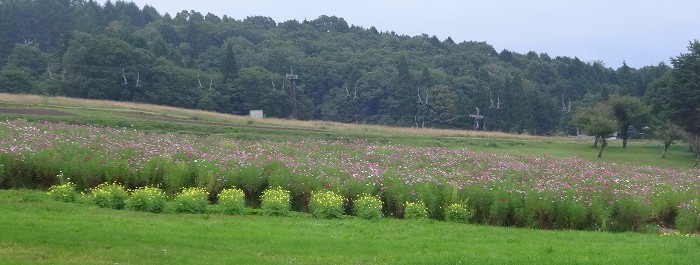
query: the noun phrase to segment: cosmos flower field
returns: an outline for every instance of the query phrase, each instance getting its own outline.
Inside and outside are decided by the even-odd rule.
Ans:
[[[330,141],[313,140],[280,142],[263,140],[245,141],[220,137],[146,132],[125,128],[120,129],[59,123],[33,122],[18,119],[0,122],[0,188],[26,188],[45,189],[52,185],[67,181],[75,183],[83,191],[102,183],[115,181],[130,189],[153,184],[172,194],[185,187],[199,186],[214,194],[223,189],[235,186],[244,190],[249,204],[254,208],[262,191],[269,187],[278,186],[291,191],[294,210],[308,211],[308,196],[314,190],[331,190],[343,195],[350,203],[361,194],[379,195],[384,204],[384,215],[401,218],[403,202],[420,201],[426,203],[431,219],[444,220],[444,206],[456,202],[468,205],[471,210],[470,222],[495,225],[531,227],[553,229],[579,229],[616,231],[639,230],[649,225],[673,227],[680,217],[700,220],[697,207],[700,196],[700,171],[649,167],[630,164],[598,163],[542,156],[498,155],[471,150],[440,147],[414,147],[371,142],[362,140]]]

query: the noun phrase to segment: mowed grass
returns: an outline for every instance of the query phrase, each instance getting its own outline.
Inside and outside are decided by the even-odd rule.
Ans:
[[[513,155],[545,155],[562,158],[576,158],[590,161],[608,163],[631,163],[659,167],[670,167],[688,169],[694,165],[695,156],[689,152],[687,145],[680,143],[672,146],[665,159],[661,159],[662,147],[659,141],[647,140],[631,140],[627,148],[623,150],[621,140],[611,140],[602,157],[597,159],[597,149],[592,148],[593,140],[568,137],[546,137],[466,130],[444,130],[424,128],[402,128],[370,125],[348,124],[320,121],[298,121],[279,119],[254,120],[244,116],[228,115],[219,113],[145,104],[97,100],[88,100],[58,97],[4,94],[0,93],[0,108],[45,109],[61,111],[71,115],[64,116],[33,114],[0,113],[0,119],[22,118],[35,121],[47,121],[97,125],[111,127],[125,127],[149,131],[177,133],[217,135],[222,137],[246,140],[257,140],[262,139],[279,141],[315,139],[332,140],[340,139],[345,140],[359,139],[410,146],[439,146],[455,148],[466,148],[472,151]]]
[[[617,234],[575,231],[550,231],[489,227],[433,221],[413,221],[390,219],[371,221],[354,219],[322,220],[302,216],[294,217],[232,216],[215,214],[201,215],[152,214],[104,209],[89,205],[53,202],[43,192],[20,190],[0,190],[0,264],[636,264],[696,264],[700,257],[700,237],[634,233]]]

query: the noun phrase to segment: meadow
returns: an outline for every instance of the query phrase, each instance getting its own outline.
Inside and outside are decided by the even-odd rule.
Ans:
[[[258,120],[215,113],[139,104],[0,94],[0,228],[0,264],[110,264],[211,263],[322,264],[446,264],[529,264],[533,263],[588,264],[688,264],[697,259],[700,242],[694,234],[700,229],[700,171],[691,168],[694,158],[683,144],[673,146],[666,159],[661,159],[658,142],[634,140],[626,150],[612,144],[599,160],[589,140],[482,132],[340,124],[310,121]],[[132,198],[138,188],[151,187],[163,192],[171,206],[186,187],[197,187],[205,191],[205,209],[196,214],[182,214],[168,207],[149,213],[97,208],[95,187],[107,183],[120,183]],[[313,193],[329,190],[341,197],[341,213],[332,220],[323,220],[313,210]],[[291,217],[266,216],[262,194],[273,187],[287,191]],[[365,194],[379,198],[382,218],[365,221],[353,208]],[[241,188],[246,209],[238,215],[225,215],[222,211],[225,189]],[[74,203],[54,202],[46,192],[50,187],[71,182],[80,194]],[[407,221],[413,204],[424,205],[428,219]],[[454,204],[464,211],[462,218],[453,219]]]
[[[352,201],[362,194],[376,195],[382,199],[384,216],[403,218],[405,203],[419,201],[425,204],[431,219],[445,220],[445,206],[460,202],[470,207],[470,223],[552,229],[574,229],[612,231],[639,231],[650,225],[675,229],[678,216],[697,216],[700,181],[697,170],[682,170],[628,164],[598,163],[569,158],[557,158],[549,156],[506,155],[443,147],[414,147],[361,140],[245,141],[212,136],[152,133],[126,128],[121,129],[61,123],[8,120],[0,123],[0,162],[2,166],[0,187],[42,189],[69,181],[76,184],[78,190],[85,191],[105,182],[117,182],[129,189],[146,186],[158,186],[171,195],[188,186],[204,187],[213,203],[221,189],[236,187],[244,190],[248,207],[258,207],[262,191],[270,187],[280,187],[291,192],[293,210],[308,213],[308,201],[313,191],[332,190],[347,199],[346,212],[351,214]],[[692,232],[698,229],[695,218],[684,231]]]

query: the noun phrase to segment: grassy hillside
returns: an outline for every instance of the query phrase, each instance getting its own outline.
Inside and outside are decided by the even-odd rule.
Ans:
[[[42,120],[80,124],[94,124],[111,127],[127,127],[139,130],[215,135],[230,138],[246,140],[264,139],[277,140],[326,139],[363,139],[380,142],[414,146],[439,146],[459,148],[465,147],[473,151],[520,155],[548,155],[558,157],[572,157],[590,161],[612,163],[631,163],[660,167],[691,168],[695,159],[684,144],[678,144],[671,147],[666,159],[661,159],[661,144],[655,141],[632,141],[627,149],[621,148],[621,141],[613,140],[605,151],[602,159],[596,158],[597,151],[591,147],[593,140],[562,137],[542,137],[527,135],[518,135],[493,132],[454,130],[444,130],[424,128],[403,128],[372,125],[348,124],[320,121],[299,121],[280,119],[252,119],[248,117],[154,105],[98,100],[87,100],[59,97],[5,94],[0,93],[0,118],[22,118],[30,120]]]
[[[230,216],[214,214],[196,215],[152,214],[102,209],[94,206],[53,202],[44,193],[32,191],[0,191],[0,263],[5,264],[692,264],[700,259],[700,238],[672,235],[630,233],[618,234],[571,231],[547,231],[479,226],[441,222],[386,219],[371,221],[350,219],[334,220],[318,220],[301,215],[296,217]]]

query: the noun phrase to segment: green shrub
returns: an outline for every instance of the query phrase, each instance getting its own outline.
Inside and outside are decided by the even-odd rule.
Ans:
[[[552,229],[554,225],[555,207],[554,198],[551,192],[541,192],[535,193],[533,192],[525,198],[525,210],[528,226],[533,228]]]
[[[78,194],[76,191],[76,185],[70,181],[66,183],[61,185],[54,185],[49,188],[48,195],[53,199],[57,201],[66,202],[74,202],[78,199]]]
[[[656,194],[650,198],[650,211],[651,217],[655,220],[658,225],[665,227],[672,227],[677,216],[679,211],[679,206],[686,196],[673,191],[668,188],[668,190],[662,190],[654,193]]]
[[[579,230],[587,228],[593,226],[590,224],[589,211],[588,206],[582,202],[571,200],[565,200],[557,202],[554,217],[555,228],[562,229],[574,229]]]
[[[126,191],[123,186],[115,182],[116,183],[103,183],[92,189],[91,190],[91,197],[93,202],[102,208],[123,209],[125,205],[125,202],[128,196]]]
[[[218,195],[218,205],[220,205],[222,212],[226,214],[243,214],[246,212],[245,203],[245,194],[241,189],[233,188],[222,190]]]
[[[189,187],[181,190],[175,197],[173,201],[173,211],[177,213],[192,213],[196,214],[201,213],[206,213],[208,204],[208,194],[206,190],[202,188],[198,187]]]
[[[290,192],[279,187],[275,187],[277,188],[268,189],[264,191],[261,197],[261,210],[265,215],[284,216],[288,215],[291,207],[290,200]]]
[[[507,198],[496,198],[494,200],[489,208],[489,224],[492,225],[505,226],[509,223],[508,219],[512,212],[508,202]]]
[[[341,218],[344,212],[344,204],[345,200],[342,196],[335,193],[331,191],[313,191],[309,205],[311,209],[313,216],[319,218],[331,219],[336,218]]]
[[[681,204],[679,207],[678,214],[675,220],[675,226],[678,231],[682,233],[691,234],[697,232],[700,228],[700,203],[696,200],[691,201],[693,202]]]
[[[611,223],[611,228],[613,232],[637,231],[642,227],[649,213],[649,209],[640,199],[632,197],[622,197],[612,204]]]
[[[353,209],[356,216],[363,219],[376,219],[382,217],[382,203],[380,199],[376,196],[368,195],[363,193],[358,199],[354,200],[354,207]]]
[[[427,209],[425,205],[422,201],[419,201],[415,202],[406,202],[404,205],[404,219],[424,219],[428,218],[428,214]]]
[[[466,204],[455,203],[448,205],[445,211],[445,220],[453,222],[467,223],[473,212]]]
[[[131,191],[129,198],[126,201],[126,208],[137,211],[156,213],[159,213],[163,211],[165,204],[167,199],[165,193],[161,189],[154,187],[147,187],[140,187],[135,190]]]

